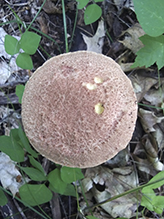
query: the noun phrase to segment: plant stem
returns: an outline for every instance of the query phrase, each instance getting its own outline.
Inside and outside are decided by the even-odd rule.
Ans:
[[[35,16],[26,30],[27,31],[30,29],[33,23],[39,14],[43,7],[46,1],[47,0],[44,0],[44,1],[39,10]]]
[[[152,185],[163,180],[164,180],[164,178],[161,178],[161,179],[154,181],[150,183],[149,182],[145,184],[129,190],[122,193],[113,197],[103,201],[91,206],[85,208],[85,210],[94,208],[99,206],[103,204],[105,204],[109,202],[117,199],[123,196],[127,195],[131,193],[137,192],[139,190],[143,189],[144,187]]]
[[[144,106],[152,108],[164,110],[162,109],[164,108],[160,107],[154,106],[140,103],[138,103],[138,105],[143,106]]]
[[[64,28],[65,42],[65,48],[67,54],[69,52],[68,45],[67,32],[66,16],[65,11],[65,7],[64,0],[62,0],[62,6],[63,20]]]
[[[46,219],[48,218],[34,208],[27,204],[19,198],[17,196],[13,197],[20,202],[25,206],[32,210],[33,211],[37,214],[41,216],[42,218]],[[10,192],[2,187],[1,185],[0,188],[5,192],[11,196],[12,196],[11,192]]]
[[[74,35],[77,22],[78,9],[76,6],[76,11],[74,23],[72,34],[70,42],[69,49],[69,51],[72,45]]]
[[[164,107],[163,96],[162,98],[163,95],[161,86],[161,82],[159,68],[158,70],[158,78],[159,90],[161,98],[161,102],[163,104],[161,104],[163,113],[164,115]]]

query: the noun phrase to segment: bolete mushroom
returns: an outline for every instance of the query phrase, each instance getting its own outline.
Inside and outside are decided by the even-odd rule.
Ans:
[[[125,148],[131,139],[135,126],[137,115],[137,103],[135,94],[131,82],[121,69],[119,65],[112,59],[104,55],[86,51],[80,51],[76,52],[64,54],[52,58],[47,61],[39,68],[35,72],[26,84],[22,100],[22,120],[25,132],[30,142],[37,151],[50,160],[59,164],[72,167],[86,168],[96,166],[106,161],[114,156],[120,151]]]

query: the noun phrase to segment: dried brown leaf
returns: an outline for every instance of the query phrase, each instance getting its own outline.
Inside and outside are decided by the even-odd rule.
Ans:
[[[163,93],[164,89],[164,82],[161,87],[161,91],[160,89],[155,89],[154,87],[149,90],[144,96],[144,99],[149,102],[152,106],[161,107],[164,99],[164,91]]]
[[[141,69],[139,71],[138,69],[135,73],[131,74],[129,78],[131,79],[134,89],[135,93],[136,93],[138,102],[140,102],[148,90],[154,85],[158,82],[156,78],[148,77],[148,75],[144,72],[147,70]]]
[[[106,167],[98,166],[100,167],[91,168],[86,170],[85,177],[89,178],[89,176],[94,183],[91,191],[94,197],[97,201],[98,203],[110,198],[116,195],[120,194],[129,189],[138,185],[138,179],[133,168],[134,167],[128,167],[116,168],[112,170]],[[114,217],[114,218],[119,216],[121,217],[125,217],[129,218],[136,214],[135,213],[135,212],[137,208],[137,198],[133,195],[135,194],[129,194],[131,195],[124,196],[120,198],[102,205],[101,206],[104,210]],[[100,191],[101,186],[103,186],[104,190]]]
[[[145,110],[141,108],[139,110],[139,115],[141,123],[143,128],[146,133],[154,132],[156,131],[154,127],[157,123],[161,123],[162,121],[163,119],[164,121],[164,116],[160,117],[157,117],[154,112],[147,110]]]
[[[82,33],[81,33],[84,40],[87,46],[87,51],[91,51],[99,53],[102,53],[102,49],[104,42],[105,30],[104,25],[104,21],[101,20],[99,23],[97,30],[94,36],[93,37],[89,37]]]
[[[160,171],[162,171],[164,169],[164,165],[159,161],[158,156],[158,147],[154,138],[153,135],[149,134],[147,135],[145,135],[142,140],[144,140],[144,144],[143,144],[147,157],[147,158],[152,166],[153,166],[155,170]]]
[[[119,42],[123,43],[124,46],[129,49],[130,49],[135,55],[137,51],[143,47],[143,43],[139,40],[139,37],[144,35],[145,33],[141,27],[140,24],[136,23],[136,24],[129,28],[125,31],[124,30],[120,37],[124,37],[124,39],[123,40],[119,40]]]

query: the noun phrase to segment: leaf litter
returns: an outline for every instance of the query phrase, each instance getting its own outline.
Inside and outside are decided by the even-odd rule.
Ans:
[[[108,199],[124,192],[128,189],[136,187],[138,184],[138,178],[133,168],[134,167],[130,167],[114,168],[111,170],[107,167],[100,166],[100,167],[91,168],[86,170],[85,177],[85,179],[81,181],[84,187],[84,191],[90,193],[90,198],[94,197],[98,203],[104,201]],[[119,216],[122,217],[127,217],[129,218],[135,215],[135,211],[137,210],[137,197],[134,196],[134,194],[130,194],[126,196],[124,196],[115,200],[102,205],[101,206],[104,210],[110,214],[114,218]]]
[[[129,26],[117,20],[123,27],[120,37],[109,43],[104,26],[104,22],[99,22],[94,35],[92,32],[92,37],[87,37],[82,34],[83,38],[83,46],[87,44],[87,50],[90,50],[106,54],[114,44],[118,46],[120,42],[124,47],[113,54],[122,68],[127,74],[131,80],[136,93],[139,106],[139,117],[137,125],[141,131],[136,133],[135,130],[132,140],[125,151],[119,154],[104,165],[86,170],[84,174],[85,178],[81,181],[87,198],[90,205],[100,202],[137,186],[141,183],[148,182],[151,177],[156,175],[158,172],[163,170],[164,121],[163,110],[163,91],[164,87],[163,76],[163,71],[161,68],[161,85],[159,86],[159,80],[158,75],[154,66],[148,67],[157,61],[157,55],[161,57],[161,61],[163,56],[160,45],[163,47],[163,39],[157,38],[157,42],[151,42],[151,38],[147,36],[142,35],[146,34],[134,18],[135,22]],[[141,196],[139,192],[138,196],[131,194],[120,198],[102,205],[93,210],[93,214],[111,218],[122,217],[131,218],[136,216],[136,212],[140,204]],[[5,164],[1,164],[1,170],[6,171],[3,177],[7,176],[7,180],[1,179],[4,188],[9,188],[15,196],[19,188],[19,184],[15,183],[15,177],[20,174],[15,165],[9,158],[5,158],[2,152],[1,155],[5,162],[10,164],[4,168]],[[10,62],[10,66],[5,62],[8,58],[4,51],[3,43],[5,31],[2,27],[1,34],[1,61],[3,71],[0,74],[0,84],[9,87],[13,85],[8,80],[13,71],[18,75],[18,69],[14,62]],[[9,135],[10,129],[17,128],[17,123],[8,113],[12,110],[2,104],[1,109],[1,125],[3,128],[0,135]],[[145,51],[145,55],[149,52],[153,54],[152,59],[148,60],[147,55],[142,58],[147,59],[147,67],[142,67],[142,59],[137,61],[141,68],[132,69],[131,66],[134,61],[134,54],[141,48]],[[114,0],[117,10],[117,16],[122,20],[121,16],[127,9],[134,13],[132,1],[118,1]],[[58,41],[62,48],[61,34],[56,23],[58,32],[54,30],[49,15],[41,14],[48,23],[46,27],[46,33],[51,30],[51,34]],[[59,54],[49,49],[52,44],[44,39],[42,43],[53,56]],[[58,23],[60,20],[61,7],[55,7],[51,16],[52,18],[54,12],[58,17]],[[80,207],[85,211],[86,204],[81,196],[80,201]],[[35,13],[36,7],[33,3],[32,11]],[[162,61],[157,63],[159,69],[162,65]],[[149,211],[150,219],[155,217]],[[151,46],[156,50],[148,51]],[[138,212],[139,218],[145,218]],[[3,95],[7,94],[6,90],[3,90]],[[10,125],[6,122],[10,117]],[[18,101],[14,107],[18,108]],[[146,45],[144,40],[149,40]],[[128,23],[125,17],[122,18]],[[137,38],[141,36],[141,41]],[[112,27],[108,27],[112,31]],[[11,174],[9,170],[13,170]],[[40,28],[36,23],[37,28]],[[9,29],[7,34],[10,34]],[[145,47],[142,46],[144,42]]]
[[[0,180],[4,189],[8,189],[12,193],[13,197],[18,193],[19,193],[19,188],[24,184],[30,180],[27,177],[23,179],[22,175],[21,174],[16,167],[16,162],[13,162],[10,158],[9,156],[2,152],[0,154]]]

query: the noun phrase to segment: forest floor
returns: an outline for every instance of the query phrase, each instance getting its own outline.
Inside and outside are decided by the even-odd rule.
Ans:
[[[83,171],[85,177],[82,181],[85,194],[79,189],[79,194],[78,203],[76,197],[66,196],[54,193],[53,198],[50,202],[40,205],[41,209],[37,207],[34,208],[39,212],[46,211],[46,218],[60,219],[73,218],[84,218],[91,213],[85,210],[87,205],[91,206],[95,204],[115,196],[128,190],[148,182],[154,176],[159,172],[163,170],[164,152],[163,154],[164,136],[163,107],[163,99],[164,73],[162,68],[159,73],[155,64],[149,68],[131,68],[136,56],[136,52],[143,46],[139,38],[144,32],[137,20],[132,1],[128,0],[107,0],[97,3],[102,8],[102,17],[97,21],[89,25],[85,25],[84,20],[84,9],[77,11],[77,2],[74,0],[65,0],[65,12],[66,18],[68,47],[70,52],[82,50],[90,50],[101,53],[112,58],[120,65],[122,69],[132,82],[137,97],[138,105],[138,117],[132,139],[125,149],[118,154],[117,156],[98,167],[87,169]],[[39,14],[37,14],[44,0],[0,0],[0,66],[0,136],[9,136],[11,129],[16,129],[21,121],[21,105],[15,92],[17,84],[25,85],[29,78],[37,68],[50,58],[66,52],[66,45],[63,18],[62,4],[60,0],[47,0]],[[93,217],[101,219],[112,218],[161,218],[162,216],[141,206],[142,193],[139,191],[91,209]],[[29,30],[35,32],[41,36],[41,41],[36,53],[32,55],[33,67],[31,71],[22,69],[13,64],[10,67],[10,57],[5,53],[4,46],[4,37],[6,33],[19,39],[25,28],[33,22]],[[0,208],[0,218],[29,219],[42,217],[32,210],[26,207],[17,200],[6,193],[8,203]],[[39,161],[48,173],[56,167],[53,163],[40,156]],[[156,194],[163,194],[163,187],[156,190]],[[29,162],[26,160],[22,166],[28,166]],[[18,25],[18,17],[24,25]]]

